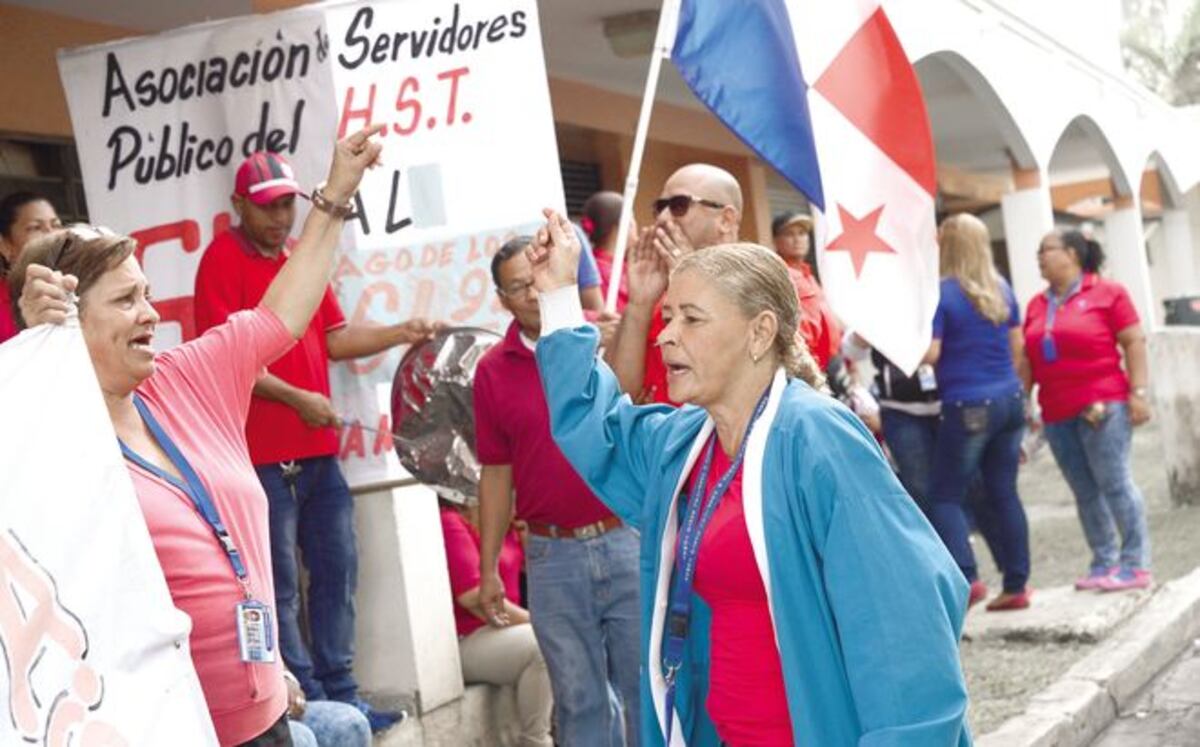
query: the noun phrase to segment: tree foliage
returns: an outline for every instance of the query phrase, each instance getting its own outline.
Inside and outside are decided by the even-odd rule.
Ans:
[[[1177,105],[1200,104],[1200,0],[1190,0],[1176,28],[1167,29],[1164,2],[1125,0],[1125,26],[1122,36],[1122,52],[1126,68],[1145,85],[1171,103]]]

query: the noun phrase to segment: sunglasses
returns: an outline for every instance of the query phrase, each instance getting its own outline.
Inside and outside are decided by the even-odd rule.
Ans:
[[[716,209],[723,209],[726,205],[713,201],[690,195],[674,195],[670,197],[657,199],[652,203],[654,216],[658,216],[663,210],[669,208],[672,216],[678,218],[685,217],[693,203]]]

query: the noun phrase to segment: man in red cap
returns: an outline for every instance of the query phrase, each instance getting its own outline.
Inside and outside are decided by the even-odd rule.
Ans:
[[[256,385],[245,428],[249,453],[269,500],[272,560],[281,652],[289,670],[298,678],[309,700],[332,699],[358,705],[377,732],[397,722],[403,715],[374,710],[359,698],[352,670],[357,562],[351,494],[337,462],[339,417],[330,401],[329,361],[369,356],[394,346],[427,340],[435,327],[422,319],[384,326],[349,324],[329,288],[306,333],[290,351],[272,364]],[[265,291],[287,260],[291,231],[296,218],[296,196],[303,193],[289,164],[278,154],[257,151],[240,164],[231,201],[240,224],[214,238],[201,260],[195,283],[195,317],[199,333],[222,322],[235,311],[257,307]],[[311,654],[300,633],[297,544],[309,573],[308,614]]]

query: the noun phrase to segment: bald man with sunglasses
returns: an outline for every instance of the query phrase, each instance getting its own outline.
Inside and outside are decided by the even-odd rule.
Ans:
[[[664,327],[660,305],[669,272],[680,257],[695,250],[739,241],[739,229],[743,208],[742,190],[731,173],[711,164],[695,163],[682,166],[667,179],[653,204],[654,222],[643,229],[627,260],[629,296],[614,343],[605,355],[624,390],[640,402],[671,402],[667,394],[666,369],[655,341]],[[823,369],[840,345],[841,328],[824,303],[819,286],[799,273],[788,269],[801,305],[801,335]]]

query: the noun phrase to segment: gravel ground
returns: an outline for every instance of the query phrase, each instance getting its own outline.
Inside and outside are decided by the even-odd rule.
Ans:
[[[962,660],[971,697],[970,722],[975,735],[985,734],[1024,710],[1029,698],[1050,684],[1093,648],[1087,644],[1032,644],[975,640],[962,645]],[[1074,500],[1047,447],[1020,470],[1019,490],[1030,522],[1033,588],[1067,585],[1085,570],[1090,556],[1075,513]],[[1134,432],[1133,463],[1135,478],[1146,499],[1152,544],[1152,567],[1159,583],[1184,575],[1200,564],[1200,506],[1171,508],[1158,428],[1152,423]],[[981,576],[991,589],[999,590],[1000,578],[981,539],[974,543],[980,557]],[[987,614],[978,607],[970,614]]]

